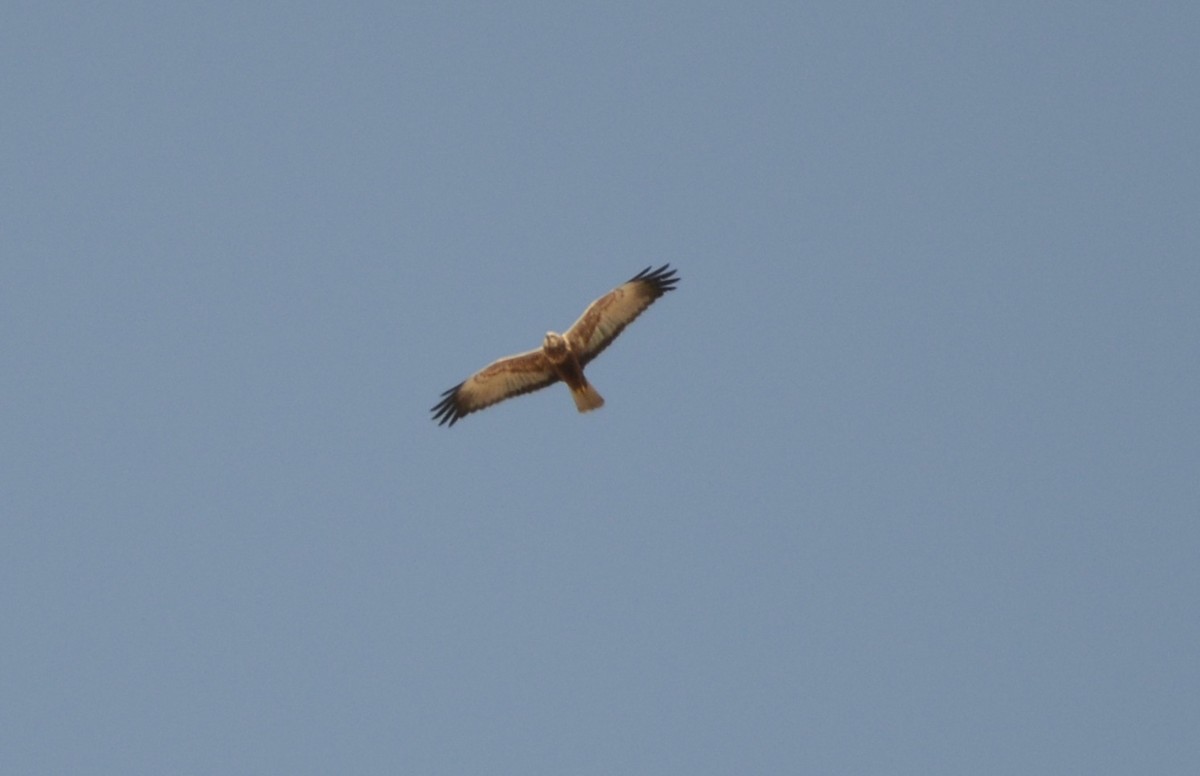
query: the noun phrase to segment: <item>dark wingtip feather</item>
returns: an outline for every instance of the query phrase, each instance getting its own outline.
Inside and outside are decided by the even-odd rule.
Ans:
[[[677,275],[677,270],[669,269],[670,265],[667,263],[654,270],[649,266],[632,278],[629,282],[642,281],[650,283],[660,295],[673,290],[680,279]]]
[[[460,383],[442,393],[442,400],[431,409],[433,419],[439,426],[446,425],[453,426],[455,422],[466,414],[462,409],[457,400],[457,393],[464,383]]]

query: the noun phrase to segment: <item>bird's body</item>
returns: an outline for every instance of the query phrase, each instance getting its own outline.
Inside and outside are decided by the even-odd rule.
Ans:
[[[554,332],[547,332],[543,343],[542,352],[552,367],[557,377],[569,387],[579,413],[600,408],[604,404],[604,400],[585,378],[578,354],[572,349],[570,340]]]
[[[541,348],[498,360],[444,393],[441,401],[432,410],[435,422],[452,425],[466,415],[511,397],[536,390],[561,380],[569,387],[579,413],[601,408],[605,401],[588,382],[583,372],[584,367],[610,344],[617,335],[655,300],[673,289],[678,280],[675,271],[664,265],[653,272],[648,268],[590,305],[579,319],[562,335],[552,332],[546,334]]]

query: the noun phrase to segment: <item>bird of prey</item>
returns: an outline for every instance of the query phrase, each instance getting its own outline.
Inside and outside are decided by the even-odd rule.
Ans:
[[[578,411],[582,413],[602,407],[604,400],[584,377],[583,368],[598,355],[635,319],[653,302],[667,292],[673,290],[678,280],[675,271],[666,264],[652,271],[649,267],[589,305],[580,318],[563,334],[547,332],[541,348],[499,359],[443,393],[441,401],[431,409],[435,422],[451,426],[464,416],[512,397],[537,390],[561,380],[568,386]]]

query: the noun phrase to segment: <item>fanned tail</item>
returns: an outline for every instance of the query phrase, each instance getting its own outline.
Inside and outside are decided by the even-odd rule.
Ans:
[[[590,384],[585,382],[583,386],[579,388],[572,388],[571,392],[577,408],[580,413],[586,412],[600,408],[604,405],[604,400],[601,396]]]

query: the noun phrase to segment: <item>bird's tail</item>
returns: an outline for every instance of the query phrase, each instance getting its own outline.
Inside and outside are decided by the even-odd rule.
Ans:
[[[588,383],[585,381],[581,387],[571,389],[572,396],[579,412],[582,413],[597,409],[603,406],[604,400],[598,392]]]

